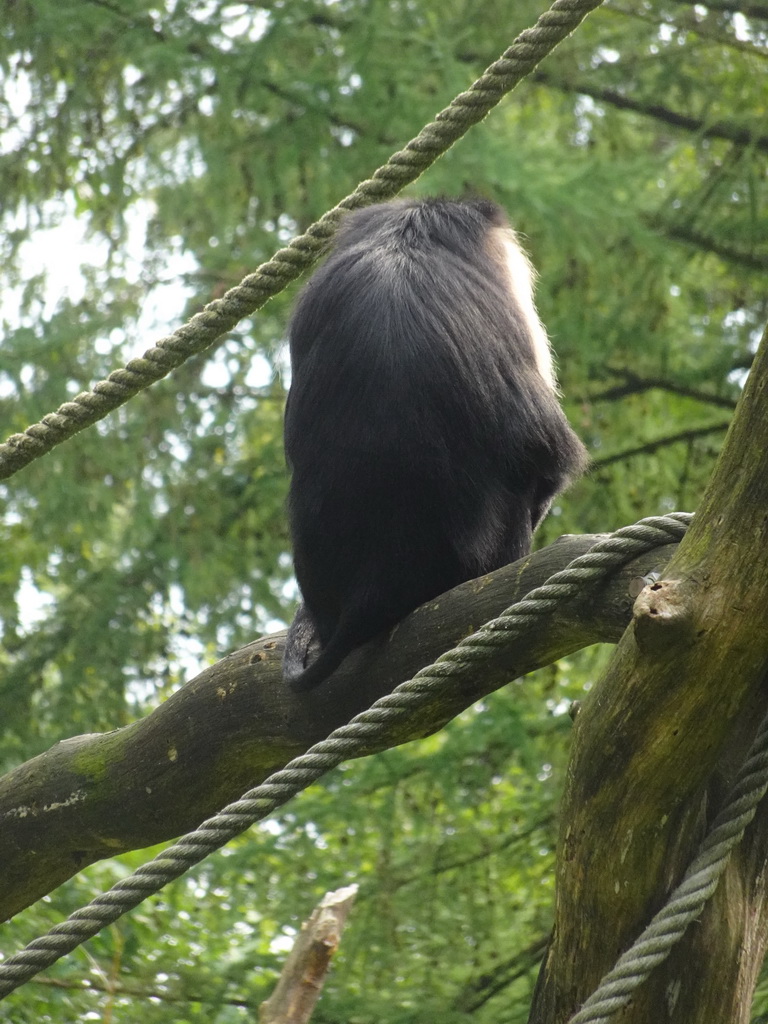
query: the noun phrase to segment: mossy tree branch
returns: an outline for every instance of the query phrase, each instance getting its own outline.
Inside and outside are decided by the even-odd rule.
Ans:
[[[0,920],[9,917],[95,860],[172,838],[191,829],[383,695],[590,548],[600,536],[567,537],[525,559],[462,586],[417,610],[394,630],[388,642],[374,643],[352,655],[326,684],[299,698],[283,686],[280,673],[283,634],[258,640],[204,671],[143,720],[113,732],[74,737],[0,778],[0,860],[4,884],[0,893]],[[630,616],[629,581],[665,566],[674,547],[668,545],[635,560],[603,586],[566,607],[531,634],[497,653],[473,686],[429,711],[425,720],[399,722],[379,738],[379,748],[391,747],[434,731],[485,694],[514,678],[595,642],[617,642]]]

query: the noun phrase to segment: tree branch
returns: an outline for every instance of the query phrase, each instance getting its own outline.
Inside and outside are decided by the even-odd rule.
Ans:
[[[660,104],[649,103],[634,99],[614,90],[593,85],[584,81],[570,82],[544,71],[536,71],[530,77],[535,81],[566,93],[586,95],[598,101],[618,109],[631,111],[704,138],[716,138],[728,141],[738,146],[768,152],[768,136],[746,127],[724,121],[708,121],[673,110]]]
[[[768,20],[768,6],[750,3],[730,3],[723,0],[707,0],[702,5],[700,0],[676,0],[677,3],[689,6],[705,6],[708,10],[731,14],[741,14],[745,17]]]
[[[686,442],[715,433],[727,431],[729,425],[727,421],[726,422],[693,428],[647,442],[643,444],[615,453],[593,459],[591,465],[595,468],[604,467],[643,454],[651,454],[662,448],[681,442]]]
[[[457,1012],[468,1016],[477,1012],[493,997],[508,988],[513,982],[531,972],[540,961],[547,948],[547,936],[540,936],[526,948],[520,951],[513,956],[496,964],[487,971],[475,978],[465,986],[455,999],[453,1005]]]
[[[0,919],[10,916],[96,860],[173,838],[191,829],[382,696],[591,547],[600,537],[568,536],[521,561],[459,587],[413,612],[386,638],[353,653],[329,681],[309,694],[298,696],[282,685],[280,666],[284,633],[258,640],[207,669],[142,720],[113,732],[74,737],[0,778],[0,862],[3,866]],[[425,712],[429,717],[395,722],[366,753],[400,744],[435,731],[481,697],[509,681],[585,646],[618,640],[630,615],[629,581],[665,565],[672,549],[667,546],[636,560],[580,602],[571,602],[533,632],[497,652],[471,687]]]
[[[630,370],[621,369],[617,374],[622,377],[624,382],[597,393],[586,396],[585,400],[589,402],[606,401],[611,401],[655,389],[662,390],[718,407],[732,410],[736,408],[737,400],[723,396],[716,395],[667,379],[659,377],[643,377],[634,373]]]
[[[651,218],[650,223],[653,228],[672,240],[682,242],[718,256],[725,260],[739,264],[750,270],[762,272],[768,270],[768,254],[737,249],[722,242],[715,237],[696,230],[688,224],[664,221],[660,216]]]
[[[337,952],[346,923],[358,890],[358,885],[351,885],[326,894],[299,932],[273,992],[260,1006],[259,1015],[260,1024],[305,1024],[309,1021],[326,981],[333,956]]]

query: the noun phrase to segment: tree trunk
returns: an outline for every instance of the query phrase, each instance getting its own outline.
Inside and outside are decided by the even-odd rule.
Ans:
[[[662,579],[645,589],[636,600],[632,621],[607,672],[584,703],[576,723],[572,756],[563,804],[559,844],[555,928],[539,979],[530,1021],[539,1024],[566,1022],[652,917],[681,878],[745,754],[768,705],[765,686],[768,653],[768,345],[764,339],[700,510]],[[614,1018],[624,1024],[671,1020],[687,1024],[748,1022],[753,989],[765,950],[768,913],[765,899],[768,817],[762,807],[699,921],[692,925],[667,961],[640,987],[629,1006]]]

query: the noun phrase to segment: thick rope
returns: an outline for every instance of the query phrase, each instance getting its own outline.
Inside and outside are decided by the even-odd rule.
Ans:
[[[649,518],[622,529],[596,545],[523,599],[425,668],[326,738],[228,806],[111,888],[0,965],[0,999],[69,952],[219,848],[274,811],[334,767],[368,749],[372,738],[381,739],[389,723],[440,700],[450,685],[459,689],[465,676],[472,676],[490,651],[533,628],[535,622],[637,556],[660,545],[681,541],[692,516],[677,512],[670,516]]]
[[[78,432],[85,429],[173,370],[193,355],[203,351],[311,266],[328,246],[343,212],[393,197],[428,168],[539,64],[603,0],[558,0],[541,16],[534,27],[522,32],[504,54],[415,137],[335,207],[221,298],[213,301],[172,334],[86,391],[0,445],[0,479],[6,478]]]
[[[698,918],[706,903],[715,891],[733,850],[739,843],[768,787],[768,714],[763,720],[745,761],[723,806],[701,844],[698,852],[679,885],[671,894],[667,903],[655,916],[633,945],[619,959],[614,968],[605,975],[596,990],[567,1024],[604,1024],[629,1003],[633,993],[659,964],[666,959],[674,946],[683,936],[689,924]]]

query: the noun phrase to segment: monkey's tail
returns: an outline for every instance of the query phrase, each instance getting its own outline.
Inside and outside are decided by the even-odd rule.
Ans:
[[[315,661],[305,668],[297,666],[287,659],[283,660],[283,677],[287,684],[296,692],[306,692],[315,688],[323,682],[341,663],[350,650],[349,646],[345,645],[342,649],[335,649],[332,640],[329,645],[323,649]]]
[[[359,631],[359,623],[342,620],[326,645],[316,654],[319,644],[315,624],[305,607],[301,604],[289,628],[283,660],[283,679],[295,692],[305,692],[315,688],[331,675],[349,653],[364,641],[353,641],[352,636]]]

